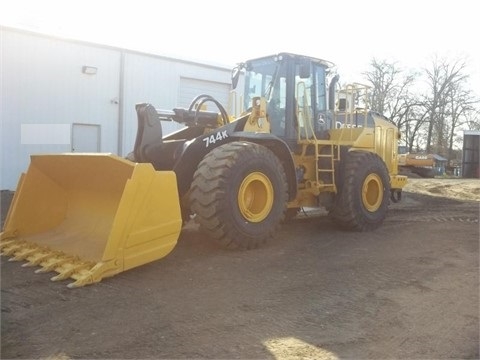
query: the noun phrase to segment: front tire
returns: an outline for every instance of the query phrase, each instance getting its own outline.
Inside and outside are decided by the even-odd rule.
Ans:
[[[330,214],[335,222],[344,228],[359,231],[370,231],[379,227],[385,219],[387,214],[390,194],[390,184],[388,171],[383,161],[378,155],[368,152],[350,152],[347,156],[340,174],[343,177],[340,182],[341,184],[337,194],[334,208]]]
[[[202,230],[224,247],[234,249],[251,249],[262,245],[267,239],[271,238],[283,220],[285,215],[288,196],[285,172],[281,163],[275,154],[265,147],[254,143],[244,142],[232,142],[216,148],[206,155],[199,165],[194,175],[190,197],[191,209],[199,223]]]

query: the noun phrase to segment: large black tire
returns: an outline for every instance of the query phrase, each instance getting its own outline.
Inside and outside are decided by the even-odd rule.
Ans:
[[[287,182],[285,172],[281,163],[274,153],[265,147],[254,143],[244,142],[232,142],[216,148],[206,155],[199,165],[195,173],[191,188],[190,199],[190,206],[202,230],[224,247],[232,249],[251,249],[259,246],[272,237],[284,218],[288,199]]]
[[[346,155],[345,161],[338,175],[341,177],[334,207],[330,214],[334,221],[342,227],[350,230],[361,231],[370,231],[379,227],[383,222],[386,217],[388,209],[390,192],[390,184],[388,171],[383,161],[378,155],[368,152],[351,152]]]

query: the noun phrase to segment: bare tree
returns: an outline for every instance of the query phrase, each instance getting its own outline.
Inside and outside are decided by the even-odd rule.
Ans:
[[[423,150],[430,153],[435,152],[451,159],[454,153],[454,145],[458,140],[458,131],[462,126],[471,129],[480,129],[480,122],[478,106],[479,100],[474,97],[472,91],[466,88],[468,77],[466,70],[466,63],[464,59],[449,60],[435,56],[430,69],[422,69],[426,79],[427,89],[417,82],[420,74],[409,70],[408,72],[400,68],[396,62],[380,61],[373,59],[369,70],[362,73],[373,88],[370,101],[372,110],[382,113],[391,119],[397,126],[403,134],[403,141],[407,147],[409,152]]]
[[[441,152],[446,149],[445,142],[445,131],[447,102],[455,88],[465,81],[469,77],[464,72],[466,68],[466,62],[462,59],[458,59],[451,63],[445,59],[440,59],[435,56],[431,69],[425,69],[427,80],[430,90],[430,101],[425,103],[429,111],[426,145],[426,149],[427,153],[431,152],[434,147],[437,152]]]
[[[411,92],[418,74],[411,72],[407,72],[399,67],[397,63],[384,60],[379,61],[374,58],[371,62],[371,68],[363,74],[366,78],[373,88],[370,101],[372,110],[376,111],[390,118],[401,131],[405,132],[405,141],[410,151],[413,146],[413,140],[412,136],[415,136],[424,120],[424,115],[419,114],[419,99]]]
[[[408,148],[408,152],[418,152],[421,146],[420,146],[423,137],[421,135],[423,129],[427,121],[428,116],[428,112],[422,102],[413,102],[413,100],[405,113],[404,118],[404,133],[403,140]]]
[[[391,94],[397,77],[400,71],[397,68],[395,63],[389,63],[385,60],[379,61],[374,58],[371,62],[371,70],[364,73],[363,74],[373,87],[373,92],[371,95],[371,109],[385,115],[385,109],[386,105],[391,99]]]
[[[363,73],[367,80],[373,86],[373,92],[370,100],[372,109],[393,119],[398,114],[404,112],[406,106],[404,102],[409,93],[409,88],[413,83],[416,77],[415,73],[405,75],[404,71],[400,68],[396,62],[389,62],[385,60],[380,61],[374,58],[370,63],[371,69]]]
[[[466,130],[480,130],[480,111],[477,106],[477,108],[472,109],[472,111],[469,111],[465,113],[465,121],[464,125],[466,128]],[[477,105],[480,103],[477,99],[476,103]]]
[[[472,92],[463,88],[463,83],[452,84],[451,91],[448,92],[446,110],[446,114],[449,118],[449,122],[445,125],[448,132],[447,142],[448,140],[448,159],[450,160],[454,158],[453,147],[455,141],[458,128],[466,124],[468,120],[468,115],[471,113],[475,113],[475,105],[479,103],[478,99],[475,99]],[[477,123],[480,121],[477,116]]]

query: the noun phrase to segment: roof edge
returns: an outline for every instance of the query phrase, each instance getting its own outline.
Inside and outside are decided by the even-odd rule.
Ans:
[[[99,48],[113,50],[121,52],[135,54],[157,58],[167,60],[172,60],[188,64],[200,65],[205,67],[230,71],[233,67],[233,65],[219,64],[212,63],[200,60],[189,59],[173,55],[167,55],[144,51],[131,49],[118,46],[111,45],[84,40],[64,37],[46,32],[42,32],[26,28],[16,27],[0,24],[0,31],[10,31],[24,34],[34,36],[60,41]]]

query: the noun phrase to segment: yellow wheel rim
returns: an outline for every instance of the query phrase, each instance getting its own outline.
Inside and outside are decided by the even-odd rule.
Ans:
[[[238,204],[240,212],[245,219],[251,222],[257,223],[263,221],[269,214],[273,206],[274,193],[272,184],[269,178],[261,172],[254,172],[245,177],[240,186],[238,194]]]
[[[376,174],[369,174],[364,181],[362,191],[362,201],[364,206],[369,212],[373,212],[377,211],[380,207],[382,203],[384,195],[383,183],[381,177]]]

